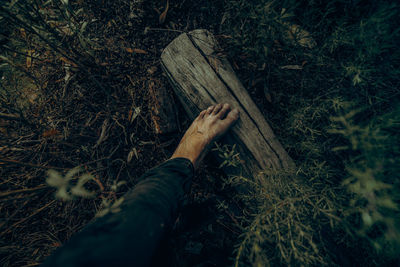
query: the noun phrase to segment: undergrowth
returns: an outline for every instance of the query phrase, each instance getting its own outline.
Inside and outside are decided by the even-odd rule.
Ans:
[[[340,251],[335,251],[336,256],[329,253],[333,246],[343,246],[345,252],[359,256],[349,260],[354,264],[391,262],[396,260],[399,250],[400,239],[399,208],[399,139],[399,65],[400,55],[398,48],[400,33],[396,23],[399,19],[399,5],[391,2],[355,1],[281,1],[259,0],[251,1],[233,0],[227,1],[223,24],[224,34],[232,37],[226,39],[229,46],[230,56],[241,71],[237,71],[242,78],[285,147],[295,160],[298,167],[296,178],[282,178],[285,174],[266,171],[264,184],[255,184],[254,195],[247,196],[257,201],[254,217],[250,220],[237,254],[237,264],[251,263],[255,266],[280,263],[294,265],[349,264],[348,258],[339,259]],[[300,29],[300,37],[289,37],[292,28]]]
[[[325,265],[329,263],[323,253],[327,248],[321,246],[321,228],[322,222],[329,223],[332,227],[336,225],[338,220],[336,203],[331,198],[327,192],[316,190],[297,180],[291,175],[280,172],[269,171],[261,174],[257,182],[241,177],[236,177],[231,185],[240,184],[244,185],[251,190],[251,194],[242,194],[237,196],[252,209],[254,216],[242,235],[242,240],[237,249],[235,266],[247,265],[250,263],[254,266],[272,266],[282,263],[289,265]]]
[[[0,74],[0,200],[1,218],[0,227],[0,266],[38,265],[48,255],[96,216],[101,216],[109,212],[117,212],[122,200],[121,195],[136,183],[141,174],[166,158],[174,139],[161,146],[153,128],[149,103],[149,81],[160,87],[164,86],[160,73],[157,69],[160,48],[165,46],[175,36],[164,36],[154,47],[153,32],[143,33],[141,21],[141,1],[110,1],[102,3],[97,1],[37,0],[18,0],[14,1],[2,1],[0,8]],[[86,174],[80,179],[72,178],[70,170],[76,167]],[[146,26],[158,25],[158,16],[153,16]],[[76,200],[64,202],[54,199],[54,193],[59,197]],[[48,169],[54,179],[46,180]],[[74,196],[86,196],[81,199]]]
[[[136,176],[168,157],[163,148],[175,143],[159,141],[152,128],[148,92],[148,79],[160,86],[167,82],[156,68],[161,49],[181,32],[203,26],[210,27],[221,41],[236,72],[287,151],[296,162],[297,170],[295,174],[266,170],[256,178],[235,176],[225,180],[223,186],[247,185],[248,190],[232,197],[245,203],[246,216],[234,218],[236,231],[239,225],[242,233],[234,255],[236,266],[299,265],[367,265],[393,264],[398,260],[400,239],[399,202],[399,153],[400,111],[399,70],[400,55],[399,4],[390,1],[244,0],[206,1],[170,1],[169,14],[160,12],[166,7],[146,1],[116,1],[18,0],[5,2],[0,8],[0,23],[9,26],[0,28],[0,70],[2,79],[0,85],[0,163],[8,168],[0,168],[2,197],[1,245],[4,265],[35,265],[92,218],[110,212],[119,212],[123,184],[134,185]],[[78,195],[91,196],[96,191],[96,197],[58,205],[53,199],[54,195],[44,183],[47,169],[58,170],[49,173],[57,179],[49,182],[67,199],[74,190]],[[239,167],[240,155],[225,146],[217,148],[224,160],[220,167]],[[68,171],[76,166],[83,167],[88,174],[81,184],[70,183]],[[49,213],[38,220],[35,216],[47,208]]]

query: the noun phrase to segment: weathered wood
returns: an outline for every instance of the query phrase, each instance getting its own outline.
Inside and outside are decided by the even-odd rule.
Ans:
[[[170,43],[164,50],[161,57],[162,66],[182,104],[190,117],[194,119],[201,110],[217,103],[227,103],[240,110],[240,118],[225,139],[230,143],[236,143],[241,159],[245,161],[244,167],[246,172],[255,175],[268,168],[289,170],[294,168],[294,163],[279,142],[261,113],[239,80],[226,58],[217,56],[215,51],[218,51],[218,45],[212,34],[205,30],[195,30],[187,34],[182,34]]]
[[[178,130],[177,117],[177,113],[175,104],[172,96],[167,92],[167,88],[162,86],[154,80],[150,80],[148,84],[150,97],[151,97],[150,103],[151,109],[151,117],[154,130],[157,134],[167,134],[172,133]]]

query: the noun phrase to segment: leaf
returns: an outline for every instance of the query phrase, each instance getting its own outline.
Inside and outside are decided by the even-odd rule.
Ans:
[[[67,184],[68,184],[62,177],[60,173],[54,170],[49,170],[48,172],[48,176],[50,176],[46,179],[46,183],[51,186],[53,187],[57,187],[64,186]]]
[[[60,57],[59,59],[64,62],[64,63],[69,64],[74,67],[78,67],[77,64],[76,64],[70,60],[64,57]]]
[[[124,197],[121,197],[112,204],[111,209],[112,211],[116,209],[119,209],[120,205],[123,203],[124,199]]]
[[[63,187],[58,189],[55,195],[56,198],[66,201],[68,200],[72,200],[73,199],[71,195],[68,194],[66,187]]]
[[[97,218],[102,217],[109,213],[110,211],[110,209],[109,208],[105,208],[101,210],[96,213],[95,217]]]
[[[77,174],[81,171],[82,171],[82,168],[78,167],[76,167],[68,171],[66,175],[65,174],[65,179],[69,181],[70,180]]]
[[[12,0],[10,4],[9,5],[8,9],[10,9],[20,0]]]
[[[20,28],[20,31],[21,37],[25,39],[26,37],[26,32],[24,28]]]
[[[89,22],[84,21],[86,22],[83,22],[81,27],[80,31],[81,35],[85,30],[88,23]]]
[[[316,42],[315,41],[311,36],[311,34],[307,31],[303,29],[299,28],[301,27],[297,25],[293,25],[291,29],[293,35],[294,34],[296,37],[296,39],[299,45],[303,47],[309,48],[313,48],[316,46]]]
[[[296,70],[301,70],[303,69],[302,66],[298,65],[284,65],[286,66],[281,66],[280,69]]]
[[[169,7],[169,0],[167,0],[166,8],[165,9],[161,14],[159,18],[159,23],[162,24],[164,23],[166,18]]]
[[[58,198],[65,201],[66,200],[71,200],[72,198],[68,193],[67,191],[69,183],[69,179],[66,178],[68,177],[63,178],[61,174],[58,172],[54,170],[49,170],[48,173],[48,177],[46,180],[47,184],[53,187],[57,188],[57,190],[55,194],[56,198]]]
[[[141,112],[141,108],[139,107],[135,107],[135,108],[130,110],[128,115],[128,119],[130,123],[132,123],[140,113]]]
[[[70,181],[74,176],[78,174],[83,169],[76,167],[70,170],[67,173],[64,178],[60,173],[54,170],[48,170],[48,177],[46,181],[48,185],[56,188],[57,190],[55,196],[60,199],[65,201],[74,199],[74,196],[78,196],[88,198],[95,196],[95,192],[92,192],[85,189],[84,186],[87,182],[94,179],[92,175],[88,174],[84,174],[79,177],[76,185],[71,188]]]
[[[143,50],[144,49],[132,48],[125,48],[125,50],[129,53],[145,54],[147,54],[147,51]]]
[[[32,56],[35,51],[36,50],[27,50],[26,65],[27,68],[30,68],[32,65]]]
[[[371,216],[366,212],[363,212],[362,215],[362,219],[365,225],[369,227],[370,226],[373,224],[373,220]]]
[[[112,213],[116,213],[120,211],[121,210],[120,206],[123,202],[124,201],[124,197],[122,197],[118,199],[111,204],[111,201],[107,200],[108,199],[103,199],[102,203],[103,209],[97,212],[95,216],[96,217],[102,217],[106,215],[111,212]]]
[[[125,182],[127,181],[119,181],[117,184],[114,180],[113,183],[112,187],[111,185],[111,190],[115,192],[116,192],[119,187],[127,183]]]
[[[44,138],[54,136],[60,134],[60,132],[56,129],[49,129],[51,130],[44,131],[42,135]]]
[[[76,186],[72,188],[71,187],[71,192],[73,195],[82,197],[86,198],[90,198],[94,197],[95,193],[96,192],[93,192],[86,190],[83,186],[79,187],[80,186]]]
[[[399,208],[397,204],[391,199],[388,197],[383,197],[385,198],[378,199],[377,202],[379,206],[394,210],[399,210]]]
[[[137,160],[138,158],[138,153],[136,148],[133,148],[128,154],[127,159],[127,163],[130,163],[134,155],[135,156]]]
[[[139,49],[135,48],[134,50],[133,48],[133,52],[140,54],[147,54],[147,51],[143,50],[144,49]]]
[[[303,47],[311,49],[315,47],[317,44],[309,32],[303,29],[298,25],[294,24],[290,25],[289,23],[288,27],[288,31],[285,33],[286,37],[292,44],[296,44]]]

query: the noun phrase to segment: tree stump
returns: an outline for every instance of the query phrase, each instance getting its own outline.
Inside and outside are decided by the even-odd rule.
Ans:
[[[261,171],[271,168],[275,170],[293,170],[295,165],[275,136],[270,127],[238,78],[227,59],[218,55],[216,51],[219,51],[217,42],[214,37],[209,31],[201,29],[182,34],[172,41],[164,50],[161,56],[161,64],[178,98],[191,119],[195,118],[201,110],[217,103],[229,103],[232,107],[240,109],[240,119],[232,128],[223,140],[230,144],[237,144],[237,150],[240,154],[240,158],[244,162],[243,166],[245,174],[257,175]]]

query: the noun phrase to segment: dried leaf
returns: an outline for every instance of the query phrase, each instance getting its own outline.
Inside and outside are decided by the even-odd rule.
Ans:
[[[164,23],[166,18],[169,7],[169,0],[167,0],[166,8],[165,9],[161,14],[159,18],[159,23],[162,24]]]
[[[147,51],[140,49],[135,48],[134,50],[133,48],[133,52],[140,54],[147,54]]]
[[[129,53],[145,54],[147,54],[147,51],[143,50],[144,49],[132,48],[125,48],[125,50]]]
[[[127,163],[130,163],[134,155],[135,156],[137,160],[138,158],[138,153],[136,148],[133,148],[128,154],[127,159]]]
[[[27,50],[26,65],[27,68],[30,68],[32,65],[32,56],[35,50]]]
[[[77,64],[76,64],[70,60],[64,57],[60,57],[59,59],[64,62],[64,63],[69,64],[74,67],[78,67]]]
[[[26,37],[26,32],[24,28],[20,28],[20,31],[21,37],[25,39]]]
[[[272,98],[270,93],[265,93],[265,96],[268,102],[271,103],[272,103]]]
[[[44,138],[54,136],[60,134],[60,132],[56,129],[49,129],[51,130],[44,131],[42,135]]]
[[[284,69],[295,70],[302,70],[302,66],[298,65],[284,65],[286,66],[281,66],[280,69]]]
[[[101,131],[100,136],[95,146],[96,147],[98,146],[104,141],[108,138],[109,122],[108,118],[107,120],[106,118],[103,123]]]
[[[309,32],[301,28],[299,25],[293,24],[294,25],[290,25],[287,34],[288,39],[292,40],[293,41],[299,45],[306,48],[313,48],[317,45],[315,41]]]
[[[136,108],[130,110],[128,115],[128,119],[130,123],[132,123],[140,113],[141,111],[140,107],[136,107]]]
[[[155,66],[153,66],[146,71],[151,75],[152,75],[159,69]]]
[[[61,247],[62,245],[62,244],[58,242],[54,242],[54,243],[50,245],[53,247]]]

